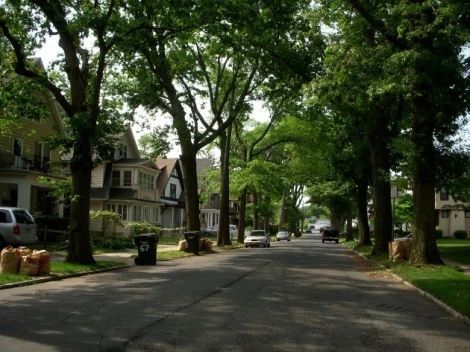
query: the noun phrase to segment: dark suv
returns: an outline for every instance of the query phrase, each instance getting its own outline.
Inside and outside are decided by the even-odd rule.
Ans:
[[[321,229],[322,240],[322,244],[323,243],[326,241],[334,241],[337,243],[339,243],[339,233],[337,229],[333,227],[329,226],[327,226]]]

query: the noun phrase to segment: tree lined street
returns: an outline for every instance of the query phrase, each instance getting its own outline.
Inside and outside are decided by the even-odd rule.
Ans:
[[[347,249],[334,243],[322,244],[316,235],[308,235],[289,243],[273,243],[270,249],[249,249],[227,251],[223,254],[197,257],[162,263],[155,267],[138,267],[90,276],[0,291],[1,337],[2,351],[193,351],[393,351],[470,351],[470,328],[452,317],[440,307],[381,272],[370,271],[365,262]]]

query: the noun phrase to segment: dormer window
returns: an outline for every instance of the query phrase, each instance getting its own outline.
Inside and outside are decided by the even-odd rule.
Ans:
[[[118,158],[122,159],[123,158],[127,158],[127,146],[123,144],[120,144],[118,147]]]
[[[176,184],[174,184],[170,183],[170,198],[175,199],[176,199]]]
[[[440,200],[443,201],[448,201],[449,199],[449,195],[446,189],[444,188],[442,188],[440,192]]]

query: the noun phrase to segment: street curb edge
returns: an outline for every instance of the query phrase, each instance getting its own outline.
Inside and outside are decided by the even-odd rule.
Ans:
[[[365,260],[373,263],[378,265],[389,272],[393,277],[406,286],[417,291],[421,295],[436,304],[442,308],[455,318],[464,323],[470,326],[470,319],[464,315],[437,298],[431,294],[417,287],[411,283],[407,281],[398,275],[390,271],[380,263],[372,259],[368,258],[362,254],[351,249],[351,251],[359,256]]]

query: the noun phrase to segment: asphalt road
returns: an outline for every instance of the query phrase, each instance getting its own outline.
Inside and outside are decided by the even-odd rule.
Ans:
[[[223,254],[197,257],[162,263],[156,267],[134,267],[129,269],[31,286],[0,291],[0,351],[65,351],[186,351],[190,352],[231,351],[438,351],[470,351],[470,327],[456,320],[442,309],[410,289],[379,273],[370,273],[364,262],[346,249],[334,243],[322,243],[311,235],[298,240],[273,244],[271,248],[258,248],[229,251]]]

